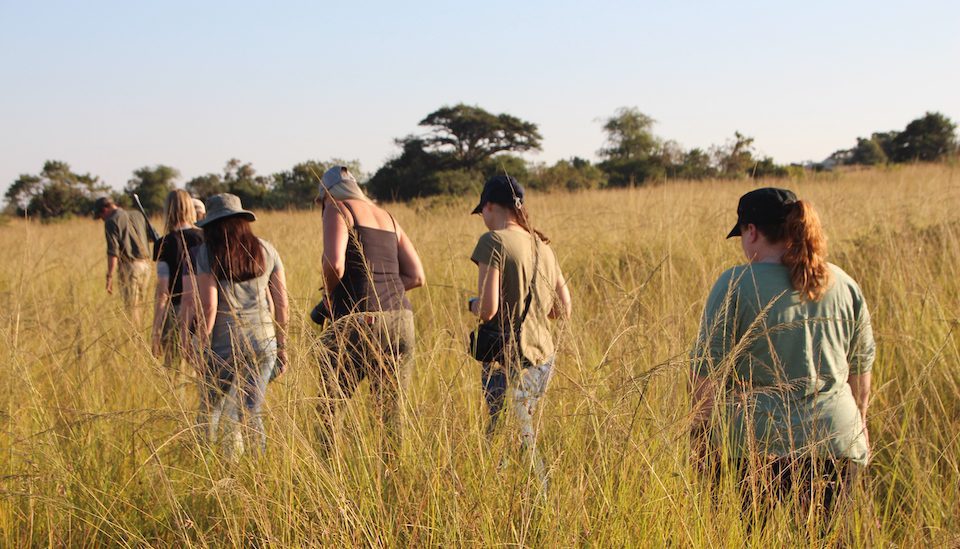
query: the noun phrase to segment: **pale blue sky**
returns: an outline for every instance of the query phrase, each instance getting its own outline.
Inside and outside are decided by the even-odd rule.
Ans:
[[[181,169],[181,183],[194,176],[219,171],[231,156],[251,162],[260,173],[273,173],[306,159],[357,158],[368,172],[397,152],[392,139],[419,131],[415,123],[441,105],[463,102],[537,122],[543,136],[543,151],[527,158],[547,162],[575,155],[592,158],[604,141],[599,120],[621,106],[635,106],[657,120],[656,133],[690,147],[722,143],[738,130],[756,138],[757,149],[783,163],[821,158],[876,130],[899,129],[929,109],[960,119],[960,1],[787,2],[380,2],[166,2],[104,1],[35,2],[0,0],[0,189],[23,173],[37,173],[46,159],[67,160],[77,171],[94,173],[120,188],[137,167],[162,163]]]

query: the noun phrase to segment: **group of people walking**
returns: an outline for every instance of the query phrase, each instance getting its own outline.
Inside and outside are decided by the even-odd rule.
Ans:
[[[850,276],[826,261],[826,243],[813,205],[784,189],[763,188],[742,196],[730,237],[739,237],[747,263],[724,271],[709,294],[691,359],[692,454],[699,469],[714,477],[727,468],[737,477],[747,510],[792,493],[810,494],[812,485],[824,486],[818,505],[829,509],[870,459],[866,419],[875,346],[863,292]],[[157,244],[157,285],[152,347],[158,356],[173,356],[181,348],[202,377],[201,417],[211,437],[221,437],[232,454],[267,444],[260,413],[269,381],[287,368],[286,327],[289,311],[283,263],[277,249],[251,232],[255,214],[243,208],[238,197],[224,193],[206,199],[206,215],[200,222],[186,191],[173,191],[165,207],[166,234]],[[310,318],[324,326],[319,336],[321,443],[331,444],[339,406],[367,378],[381,419],[387,427],[396,424],[414,366],[415,337],[414,316],[405,292],[426,284],[425,272],[414,242],[390,213],[367,198],[351,172],[338,165],[323,174],[317,199],[323,218],[322,275],[326,291]],[[492,432],[505,409],[514,417],[532,471],[546,490],[548,473],[536,447],[535,410],[552,377],[557,354],[550,320],[571,317],[570,291],[548,238],[532,226],[522,184],[505,174],[486,180],[476,209],[486,228],[469,258],[477,265],[477,294],[465,305],[480,320],[466,350],[481,363],[480,380]],[[106,221],[109,292],[113,270],[120,268],[122,288],[137,287],[148,251],[132,234],[145,223],[107,201],[97,203],[97,215]],[[220,430],[224,417],[235,427]]]

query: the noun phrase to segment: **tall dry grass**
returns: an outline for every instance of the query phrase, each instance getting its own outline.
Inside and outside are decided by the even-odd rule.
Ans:
[[[839,528],[823,539],[786,509],[773,516],[765,529],[748,532],[729,493],[713,505],[687,463],[686,361],[706,295],[718,273],[741,260],[738,243],[722,239],[733,222],[737,198],[755,182],[678,183],[641,189],[531,197],[535,224],[549,235],[572,288],[576,313],[562,334],[556,374],[542,406],[540,446],[547,460],[553,486],[543,501],[516,451],[508,430],[485,445],[478,365],[465,355],[465,334],[473,322],[464,312],[464,299],[474,291],[475,269],[467,258],[483,226],[468,214],[473,196],[458,202],[391,207],[424,258],[430,286],[412,293],[417,318],[418,354],[397,469],[383,466],[369,396],[362,391],[347,407],[337,444],[327,452],[315,440],[316,330],[305,317],[318,296],[321,225],[318,213],[264,213],[255,230],[278,247],[285,263],[292,300],[291,368],[268,389],[268,453],[232,464],[194,441],[191,431],[197,401],[189,376],[168,372],[151,356],[146,327],[137,330],[103,288],[104,248],[101,224],[84,220],[48,225],[13,221],[0,228],[0,357],[0,544],[78,546],[367,545],[688,546],[852,543],[856,545],[954,545],[960,543],[960,370],[957,329],[960,288],[960,168],[921,166],[838,175],[787,183],[819,208],[830,240],[831,258],[861,283],[871,308],[879,347],[869,423],[875,452],[865,492]]]

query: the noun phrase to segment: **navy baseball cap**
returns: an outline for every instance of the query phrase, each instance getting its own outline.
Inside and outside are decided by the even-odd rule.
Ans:
[[[515,178],[505,175],[498,175],[490,178],[485,182],[478,205],[473,209],[472,214],[480,214],[485,204],[492,203],[508,207],[512,207],[522,205],[524,200],[524,188]]]
[[[741,225],[752,224],[760,226],[782,224],[791,210],[791,205],[797,202],[797,196],[790,190],[777,188],[760,188],[747,193],[740,198],[737,210],[738,217],[737,222],[727,236],[729,238],[741,235]]]

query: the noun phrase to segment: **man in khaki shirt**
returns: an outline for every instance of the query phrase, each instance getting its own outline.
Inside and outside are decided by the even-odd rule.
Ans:
[[[141,310],[146,302],[150,272],[149,260],[150,256],[145,218],[138,213],[132,215],[118,206],[108,197],[99,197],[94,204],[94,217],[104,221],[107,253],[106,291],[112,295],[114,272],[118,275],[118,284],[123,301],[134,322],[139,326],[141,319]]]

